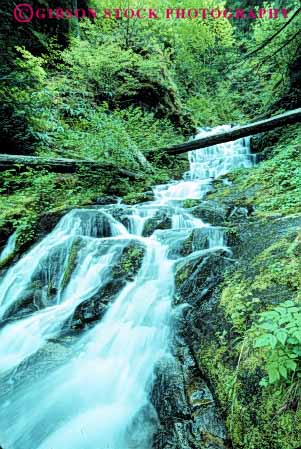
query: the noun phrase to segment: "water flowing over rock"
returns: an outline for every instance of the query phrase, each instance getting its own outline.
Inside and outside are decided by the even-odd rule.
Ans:
[[[10,267],[0,280],[0,381],[3,386],[0,403],[0,443],[4,449],[223,449],[228,447],[226,432],[213,395],[195,360],[196,342],[191,339],[189,315],[201,311],[200,304],[209,297],[224,268],[232,262],[232,253],[226,244],[231,239],[222,227],[228,212],[210,203],[202,203],[202,198],[211,188],[212,180],[235,167],[247,167],[252,165],[247,139],[189,153],[190,170],[181,181],[153,187],[154,199],[137,205],[99,201],[95,207],[72,210],[62,217],[53,230]],[[184,199],[199,199],[201,204],[191,209],[182,207]]]

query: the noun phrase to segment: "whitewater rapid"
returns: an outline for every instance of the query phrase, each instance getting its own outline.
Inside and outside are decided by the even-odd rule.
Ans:
[[[172,300],[175,290],[175,271],[177,263],[184,258],[170,249],[179,247],[195,228],[205,228],[208,233],[208,252],[225,246],[222,230],[193,216],[183,205],[184,199],[201,199],[211,188],[212,180],[236,167],[249,167],[253,164],[246,139],[189,152],[190,169],[181,180],[154,187],[154,201],[133,206],[127,206],[122,204],[72,210],[62,218],[53,231],[29,251],[3,275],[0,281],[0,318],[2,322],[0,333],[0,445],[4,449],[152,449],[152,437],[157,425],[156,413],[151,404],[149,396],[155,366],[161,358],[169,356],[169,337],[172,324]],[[113,279],[114,270],[124,251],[131,244],[143,249],[143,256],[138,273],[118,291],[103,317],[77,333],[69,331],[70,323],[79,306],[98,297],[104,285]],[[148,236],[144,235],[145,224],[162,213],[171,219],[168,228],[156,230]],[[15,243],[13,236],[1,256],[9,255]],[[201,136],[217,130],[201,132]],[[68,270],[72,260],[72,271]]]

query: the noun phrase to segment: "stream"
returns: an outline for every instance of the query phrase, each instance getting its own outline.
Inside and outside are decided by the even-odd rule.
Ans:
[[[192,215],[183,205],[185,199],[202,199],[210,190],[214,179],[237,167],[249,167],[253,164],[248,138],[189,152],[190,169],[181,180],[153,187],[154,201],[132,206],[121,203],[75,209],[63,216],[52,232],[34,246],[0,278],[0,319],[2,323],[0,333],[0,446],[4,449],[151,449],[157,422],[156,411],[149,401],[155,367],[163,357],[170,357],[170,335],[173,324],[174,307],[171,303],[175,293],[175,272],[186,257],[193,257],[201,251],[214,251],[219,248],[227,250],[222,229],[211,225]],[[199,249],[196,241],[194,252],[188,256],[182,256],[178,250],[194,229],[203,228],[207,236],[207,248]],[[201,130],[197,138],[209,133],[229,129],[223,126],[210,130]],[[14,246],[13,236],[1,256],[6,257]]]

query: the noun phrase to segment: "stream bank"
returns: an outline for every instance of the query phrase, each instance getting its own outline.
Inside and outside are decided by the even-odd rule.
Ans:
[[[261,135],[256,142],[257,148],[265,150],[265,161],[254,168],[235,171],[220,179],[214,183],[214,188],[201,203],[190,202],[190,212],[199,217],[210,217],[210,223],[224,227],[233,258],[220,266],[214,264],[205,282],[214,279],[214,284],[202,298],[183,311],[179,329],[202,377],[210,387],[224,421],[231,447],[238,449],[298,449],[301,444],[301,434],[300,385],[297,378],[292,384],[284,379],[264,388],[259,384],[266,375],[266,354],[260,349],[255,349],[253,330],[261,313],[275,308],[289,299],[300,305],[301,236],[300,179],[298,172],[300,165],[300,148],[297,127],[288,127],[281,133]],[[180,277],[181,289],[193,291],[194,283],[204,281],[196,271],[187,270],[186,277]]]

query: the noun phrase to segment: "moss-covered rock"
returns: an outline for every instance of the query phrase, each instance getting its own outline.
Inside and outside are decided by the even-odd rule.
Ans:
[[[205,222],[214,226],[224,226],[228,213],[228,208],[223,207],[218,203],[214,201],[203,201],[198,205],[192,208],[191,212],[195,217],[199,218]]]
[[[145,249],[143,245],[140,242],[132,241],[124,248],[117,262],[112,269],[111,278],[90,298],[81,303],[76,309],[70,324],[71,329],[81,329],[84,327],[101,319],[108,307],[114,300],[127,283],[133,281],[138,272],[141,267],[144,255]]]
[[[128,205],[146,202],[155,200],[154,199],[154,195],[152,191],[149,191],[145,192],[136,192],[130,193],[125,196],[124,195],[123,202],[126,204],[130,204]]]
[[[142,245],[137,242],[134,242],[125,248],[117,265],[115,265],[112,272],[114,277],[123,277],[127,281],[133,281],[137,273],[141,267],[145,249],[143,245]]]
[[[189,302],[194,307],[187,310],[185,316],[187,327],[184,331],[194,351],[200,371],[205,374],[216,395],[224,415],[229,436],[235,449],[294,449],[300,446],[300,424],[301,410],[297,383],[291,389],[284,383],[263,388],[259,385],[265,374],[265,360],[263,352],[254,348],[251,330],[257,321],[259,313],[272,307],[288,299],[296,298],[301,287],[300,268],[301,253],[300,246],[301,216],[283,219],[277,219],[267,222],[262,220],[246,222],[234,227],[235,232],[239,232],[239,240],[234,239],[233,251],[237,262],[227,266],[223,278],[219,276],[209,295],[203,295],[203,301],[196,304]],[[182,283],[189,278],[191,270],[184,271],[184,267],[178,274]],[[190,288],[184,296],[189,298]]]
[[[172,219],[168,211],[163,210],[159,210],[155,215],[155,216],[146,220],[142,234],[145,238],[151,235],[155,230],[159,229],[163,230],[166,229],[170,229],[172,225]]]
[[[174,302],[176,304],[184,303],[195,304],[202,300],[205,300],[212,292],[212,290],[222,277],[223,271],[231,262],[229,254],[224,250],[209,251],[204,251],[199,254],[190,256],[187,261],[180,261],[176,270],[175,280],[176,286],[176,294]]]

